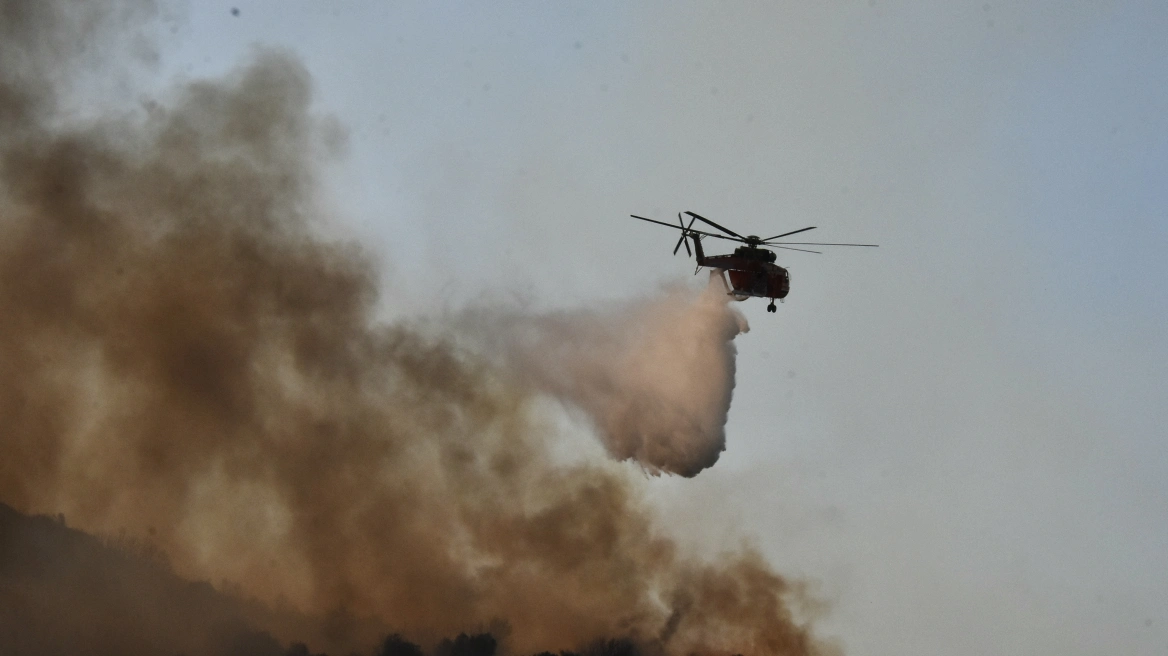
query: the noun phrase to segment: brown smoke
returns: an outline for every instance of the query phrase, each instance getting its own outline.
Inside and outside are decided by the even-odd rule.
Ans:
[[[667,653],[822,654],[783,602],[794,591],[755,554],[738,552],[713,563],[685,556],[656,523],[636,493],[636,478],[607,463],[556,464],[549,454],[545,425],[532,416],[533,391],[487,361],[425,331],[375,322],[377,272],[368,254],[351,244],[328,241],[313,228],[327,218],[315,201],[314,168],[330,137],[309,111],[311,95],[307,72],[289,56],[266,51],[225,80],[190,83],[144,113],[82,124],[56,111],[81,52],[94,53],[105,30],[126,13],[91,3],[0,1],[0,499],[24,511],[61,512],[85,530],[151,536],[186,577],[237,583],[249,595],[316,613],[375,618],[423,642],[504,620],[512,627],[503,646],[513,653],[568,649],[605,637],[627,638]]]

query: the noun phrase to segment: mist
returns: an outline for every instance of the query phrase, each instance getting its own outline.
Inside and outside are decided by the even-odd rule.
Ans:
[[[101,70],[118,71],[121,42],[133,43],[154,11],[149,4],[3,1],[0,46],[0,422],[5,428],[0,465],[0,500],[24,512],[62,513],[72,525],[91,533],[127,532],[164,552],[178,575],[236,589],[248,597],[310,615],[361,618],[317,633],[311,626],[266,626],[282,641],[308,640],[342,650],[370,645],[367,620],[423,643],[501,623],[508,628],[499,648],[511,654],[568,649],[615,637],[659,653],[831,654],[796,611],[802,593],[747,547],[710,559],[687,553],[642,499],[642,469],[605,460],[561,463],[550,456],[551,425],[531,410],[550,394],[583,412],[613,459],[634,459],[645,471],[693,475],[717,461],[735,373],[733,337],[746,328],[743,319],[710,295],[668,290],[623,309],[509,317],[482,333],[507,346],[502,360],[442,330],[378,321],[379,309],[395,301],[381,294],[378,257],[356,243],[325,236],[332,217],[320,191],[319,166],[338,152],[344,133],[313,111],[312,81],[295,56],[263,49],[225,78],[183,82],[134,111],[82,118],[62,110],[66,96]]]
[[[587,417],[610,455],[619,460],[632,459],[652,474],[668,473],[691,477],[716,463],[726,444],[725,428],[734,386],[736,348],[732,339],[749,329],[745,318],[734,308],[720,285],[712,283],[700,292],[676,285],[653,296],[598,309],[567,311],[541,315],[509,313],[501,309],[479,308],[462,313],[454,323],[457,335],[483,352],[492,355],[502,369],[513,372],[518,381],[559,400]]]

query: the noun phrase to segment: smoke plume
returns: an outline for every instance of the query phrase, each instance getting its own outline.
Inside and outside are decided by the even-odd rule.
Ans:
[[[378,274],[372,258],[359,247],[320,236],[328,217],[317,201],[315,171],[335,134],[310,112],[311,90],[306,71],[288,55],[266,51],[225,79],[187,83],[141,110],[84,121],[62,111],[63,101],[94,57],[114,50],[151,10],[145,5],[0,0],[0,499],[24,512],[58,512],[89,533],[125,532],[158,546],[181,576],[231,585],[264,602],[337,619],[320,635],[296,635],[309,626],[270,626],[278,638],[338,646],[370,644],[360,628],[368,617],[421,643],[506,622],[499,649],[511,654],[574,648],[612,637],[668,654],[816,654],[824,651],[785,604],[797,591],[749,549],[708,561],[684,554],[638,498],[638,477],[606,462],[558,463],[549,455],[547,427],[530,412],[541,391],[556,394],[589,411],[616,457],[635,457],[648,467],[690,475],[717,458],[730,387],[734,322],[713,302],[669,294],[616,331],[603,313],[534,320],[525,339],[544,350],[557,343],[559,370],[525,363],[535,386],[517,381],[513,371],[435,332],[376,322]],[[714,370],[704,389],[680,381],[707,366]]]

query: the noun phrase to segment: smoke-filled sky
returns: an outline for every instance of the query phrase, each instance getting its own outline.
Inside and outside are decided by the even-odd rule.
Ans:
[[[871,2],[824,3],[440,4],[234,2],[164,5],[153,31],[158,58],[78,95],[78,114],[102,115],[185,80],[226,75],[256,58],[255,45],[274,46],[299,59],[311,77],[312,111],[333,116],[339,152],[326,170],[324,196],[338,234],[358,237],[380,260],[382,318],[429,321],[483,307],[570,312],[643,298],[677,281],[701,287],[689,261],[668,255],[676,235],[626,218],[631,212],[665,220],[691,209],[745,234],[772,234],[816,224],[815,240],[881,243],[880,248],[779,255],[792,272],[791,295],[773,316],[757,300],[740,304],[752,330],[737,337],[737,380],[720,460],[693,478],[657,477],[644,483],[652,502],[680,540],[713,552],[749,538],[781,574],[810,582],[829,607],[815,631],[837,640],[847,654],[1162,653],[1168,646],[1168,443],[1164,391],[1168,378],[1168,302],[1160,281],[1167,277],[1168,49],[1162,43],[1168,12],[1160,2]]]

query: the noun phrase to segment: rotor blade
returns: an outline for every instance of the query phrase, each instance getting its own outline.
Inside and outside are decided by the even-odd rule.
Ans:
[[[701,231],[690,228],[683,228],[687,233],[722,239],[732,241],[738,241],[746,243],[745,238],[738,238]],[[681,227],[655,220],[635,215],[629,215],[633,218],[676,229],[683,229]]]
[[[809,227],[782,234],[762,240],[764,242],[771,240],[776,239],[803,232],[817,228],[814,226]]]
[[[745,238],[738,234],[726,228],[692,212],[686,211],[685,213],[696,219],[700,220],[726,233],[737,237],[741,240],[745,240]]]
[[[877,247],[880,245],[872,244],[837,243],[800,242],[781,242],[781,244],[794,245],[808,245],[831,246],[845,246],[868,247]],[[764,242],[762,243],[765,245],[777,245]]]
[[[731,241],[744,243],[748,243],[747,240],[739,238],[691,229],[687,229],[686,232],[691,235],[699,235]]]
[[[781,248],[781,249],[797,251],[818,254],[822,254],[821,252],[802,249],[793,248],[782,246],[770,246],[776,248]]]
[[[635,215],[629,215],[633,218],[645,221],[654,223],[668,227],[672,228],[676,228],[679,226],[674,226],[671,224],[639,216]]]

